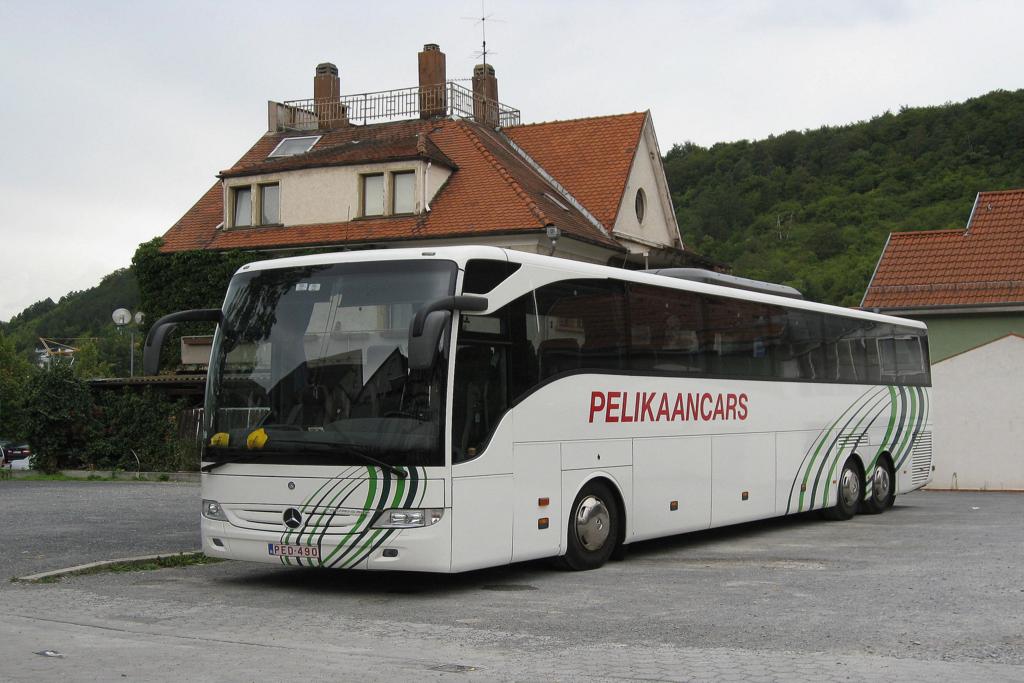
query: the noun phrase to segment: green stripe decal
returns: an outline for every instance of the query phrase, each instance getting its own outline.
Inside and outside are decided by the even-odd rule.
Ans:
[[[912,390],[908,390],[910,402],[910,412],[905,431],[902,438],[898,451],[900,454],[900,458],[893,454],[894,462],[900,462],[904,459],[903,454],[908,449],[914,433],[915,421],[917,410],[917,404],[916,391]]]
[[[842,447],[838,449],[834,457],[826,479],[826,484],[823,488],[822,504],[824,508],[828,506],[828,499],[831,486],[827,484],[831,481],[843,453],[846,448],[852,453],[856,447],[864,437],[867,427],[861,432],[860,427],[877,406],[879,406],[884,400],[884,394],[880,394],[881,398],[869,407],[861,417],[853,429],[854,434],[859,434],[857,440],[851,443],[848,440]],[[884,410],[874,413],[871,423],[884,411]]]
[[[793,476],[786,508],[786,514],[828,506],[832,501],[832,480],[843,461],[851,455],[856,454],[861,457],[865,472],[864,497],[871,493],[872,476],[881,456],[888,452],[897,470],[908,457],[919,434],[926,428],[930,404],[927,388],[891,385],[869,389],[848,406],[838,418],[826,426],[813,438]],[[876,447],[868,446],[866,441],[868,433],[886,412],[886,401],[888,401],[888,419],[883,437]]]
[[[355,536],[358,532],[362,530],[362,525],[369,522],[367,520],[371,510],[375,510],[377,507],[374,503],[377,497],[377,468],[367,466],[367,473],[369,476],[369,483],[367,487],[367,499],[362,505],[362,512],[359,517],[352,526],[352,531],[351,536]],[[321,565],[326,566],[338,553],[352,548],[344,543],[345,539],[342,539],[328,557],[321,557]]]
[[[382,532],[391,530],[377,529],[363,544],[358,550],[355,555],[341,565],[341,568],[347,568],[357,564],[365,558],[364,554],[367,549],[372,543]],[[405,488],[406,478],[401,478],[396,481],[395,494],[392,500],[390,507],[398,507],[400,501]]]
[[[868,394],[872,390],[868,390],[853,404],[846,409],[827,429],[818,442],[811,460],[807,465],[804,475],[798,501],[798,512],[803,510],[805,492],[807,483],[814,464],[822,448],[839,422]]]

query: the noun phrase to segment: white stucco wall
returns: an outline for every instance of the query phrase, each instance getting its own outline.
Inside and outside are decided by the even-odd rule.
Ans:
[[[229,192],[232,187],[276,182],[280,183],[280,203],[281,221],[285,226],[341,222],[354,219],[360,216],[360,174],[415,171],[417,194],[415,201],[417,214],[423,210],[423,188],[426,183],[426,198],[429,203],[451,173],[451,169],[432,163],[428,173],[426,161],[405,161],[391,163],[293,170],[286,172],[228,179],[225,184],[225,206],[230,207]],[[390,207],[390,182],[386,182],[385,206]]]
[[[932,369],[933,430],[935,471],[929,488],[952,489],[1024,490],[1024,351],[1024,338],[1010,335],[969,351],[953,356],[934,365]]]
[[[633,253],[642,253],[652,246],[677,247],[678,230],[664,173],[660,152],[654,132],[652,120],[649,116],[646,121],[632,165],[618,215],[613,230],[614,236],[622,241]],[[646,209],[643,221],[639,221],[635,209],[636,194],[642,188],[646,196]]]

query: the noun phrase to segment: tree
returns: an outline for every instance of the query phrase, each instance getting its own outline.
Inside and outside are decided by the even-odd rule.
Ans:
[[[27,386],[34,369],[16,350],[13,341],[0,331],[0,437],[21,441],[25,438],[27,429],[24,406]]]
[[[838,305],[858,303],[889,232],[923,229],[963,228],[977,192],[1024,187],[1024,89],[1013,92],[998,91],[958,104],[921,108],[903,107],[898,114],[886,113],[863,123],[798,132],[792,131],[765,140],[715,144],[708,149],[692,143],[674,146],[665,157],[665,170],[684,242],[707,257],[732,266],[736,275],[754,277],[775,273],[787,284],[803,283],[807,296]]]
[[[85,450],[88,442],[92,412],[92,403],[87,384],[75,376],[70,366],[65,363],[55,363],[48,369],[33,373],[27,385],[24,408],[27,422],[27,436],[34,453],[33,463],[35,467],[48,473],[79,466],[85,462]]]

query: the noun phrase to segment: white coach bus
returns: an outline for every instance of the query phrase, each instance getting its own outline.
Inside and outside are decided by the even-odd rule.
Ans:
[[[836,519],[885,511],[897,495],[926,485],[932,472],[927,329],[917,322],[803,301],[787,288],[698,272],[636,272],[493,248],[468,246],[423,250],[401,249],[302,256],[244,265],[232,279],[222,310],[186,311],[158,320],[147,339],[146,370],[154,373],[163,338],[176,321],[217,321],[207,386],[202,477],[202,540],[204,553],[214,557],[318,567],[456,572],[538,558],[558,557],[571,569],[597,568],[623,546],[635,541],[817,509]]]

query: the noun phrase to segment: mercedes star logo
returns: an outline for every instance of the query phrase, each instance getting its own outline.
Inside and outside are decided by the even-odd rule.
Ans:
[[[286,526],[291,529],[295,529],[302,525],[302,517],[300,512],[294,508],[287,508],[283,514],[283,519]]]

